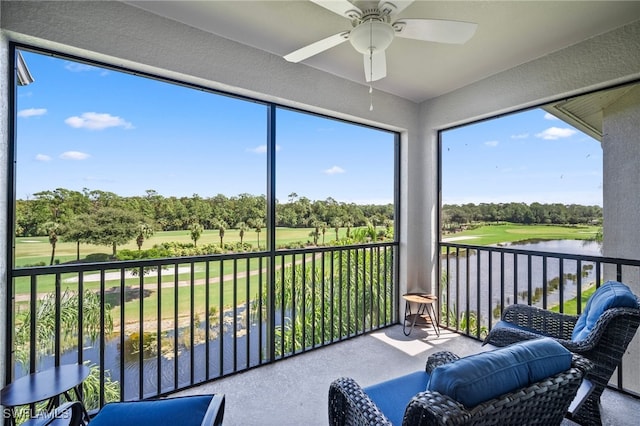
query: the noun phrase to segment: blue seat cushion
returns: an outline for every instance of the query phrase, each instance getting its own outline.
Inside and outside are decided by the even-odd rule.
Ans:
[[[596,290],[588,301],[584,310],[578,319],[574,327],[572,334],[572,341],[577,342],[585,339],[592,330],[599,317],[608,309],[619,307],[626,307],[633,308],[638,306],[637,298],[625,284],[615,281],[608,281]]]
[[[372,400],[388,419],[395,425],[401,425],[406,407],[413,396],[425,390],[430,376],[424,371],[419,371],[364,388],[364,391]]]
[[[469,408],[483,402],[532,384],[543,379],[567,370],[571,365],[572,355],[568,350],[551,338],[542,338],[518,343],[492,351],[472,355],[438,367],[433,370],[426,390],[439,392],[452,398]]]
[[[123,402],[112,403],[106,404],[90,422],[92,426],[114,425],[123,426],[143,425],[170,426],[180,425],[185,426],[200,426],[212,399],[212,395],[191,396],[171,398],[158,400]]]

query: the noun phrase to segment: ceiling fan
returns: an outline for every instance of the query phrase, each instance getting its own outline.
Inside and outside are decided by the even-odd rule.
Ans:
[[[367,82],[375,81],[383,78],[387,75],[385,50],[391,43],[395,36],[426,41],[455,44],[465,44],[474,34],[477,27],[476,23],[449,20],[396,18],[399,13],[411,4],[415,0],[380,0],[377,6],[362,10],[348,0],[310,0],[310,1],[350,20],[353,28],[328,37],[301,48],[284,56],[287,61],[296,63],[334,47],[348,40],[359,53],[363,54],[365,77]]]

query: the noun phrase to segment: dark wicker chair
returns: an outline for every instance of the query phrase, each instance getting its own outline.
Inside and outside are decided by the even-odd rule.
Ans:
[[[594,362],[594,369],[586,376],[594,385],[593,391],[581,407],[570,419],[584,425],[601,425],[600,398],[614,371],[619,364],[628,346],[640,324],[640,299],[636,298],[637,306],[633,308],[627,307],[608,308],[599,318],[586,338],[578,341],[572,341],[572,332],[579,317],[557,313],[526,305],[511,305],[503,311],[501,326],[493,327],[483,343],[501,347],[525,340],[539,338],[544,336],[553,338],[569,350]]]
[[[453,425],[559,425],[563,420],[568,409],[576,394],[585,374],[593,367],[592,363],[579,355],[573,355],[571,368],[558,374],[536,382],[528,386],[468,408],[450,397],[436,392],[428,391],[418,392],[406,405],[402,426]],[[389,426],[393,423],[387,418],[364,390],[352,378],[340,378],[331,383],[329,391],[329,425],[334,426]],[[427,361],[426,371],[429,375],[438,366],[459,359],[455,354],[445,351],[431,355]]]

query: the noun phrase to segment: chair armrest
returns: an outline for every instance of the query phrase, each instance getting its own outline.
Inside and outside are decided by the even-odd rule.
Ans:
[[[434,425],[451,425],[468,424],[471,418],[471,414],[462,404],[447,396],[433,391],[425,391],[419,393],[411,399],[404,414],[403,425],[421,426]]]
[[[329,426],[348,426],[371,425],[392,426],[391,422],[380,410],[355,380],[347,377],[343,377],[335,380],[331,383],[329,390]]]
[[[439,366],[447,364],[461,358],[454,353],[447,351],[441,351],[433,354],[429,356],[426,363],[425,370],[430,375],[434,369]]]
[[[225,394],[214,394],[202,421],[201,426],[222,426],[225,408]]]
[[[563,314],[532,306],[520,304],[515,304],[507,307],[504,311],[502,316],[502,320],[535,333],[558,339],[571,340],[571,335],[579,316]]]

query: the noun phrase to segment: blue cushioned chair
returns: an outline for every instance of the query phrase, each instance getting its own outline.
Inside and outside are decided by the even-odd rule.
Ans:
[[[141,425],[158,426],[221,426],[223,421],[225,404],[225,397],[223,393],[213,395],[198,395],[152,400],[107,403],[89,423],[92,426],[116,425],[121,426],[137,426]],[[86,424],[80,402],[72,402],[65,404],[56,410],[54,414],[41,422],[37,422],[37,426],[56,426],[60,425],[81,426]]]
[[[225,398],[223,394],[214,395],[199,395],[153,400],[107,403],[90,422],[90,426],[105,426],[117,424],[119,426],[136,426],[140,425],[161,426],[218,426],[223,424]]]
[[[594,368],[587,377],[594,385],[593,391],[578,411],[571,418],[582,425],[601,425],[600,397],[640,325],[640,300],[625,284],[614,281],[608,281],[597,289],[591,297],[580,316],[562,314],[526,305],[511,305],[504,310],[501,320],[490,331],[484,342],[495,346],[502,347],[527,340],[543,337],[551,337],[572,352],[591,360],[594,364]]]
[[[341,378],[334,381],[329,388],[329,425],[334,426],[371,425],[395,425],[399,426],[507,424],[516,425],[560,425],[581,384],[583,377],[592,367],[592,363],[578,355],[574,355],[552,339],[540,339],[513,345],[509,347],[461,358],[449,352],[439,352],[428,357],[425,371],[416,372],[365,388],[360,387],[352,378]]]

